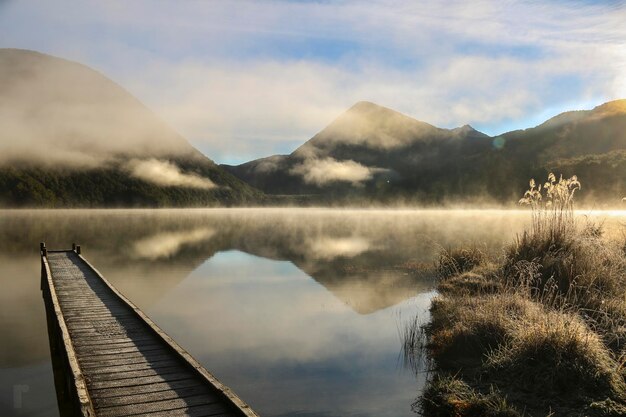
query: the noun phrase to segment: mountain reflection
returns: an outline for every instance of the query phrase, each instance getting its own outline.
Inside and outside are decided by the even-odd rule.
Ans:
[[[209,369],[238,391],[263,416],[291,415],[336,416],[356,415],[389,416],[409,415],[415,392],[424,381],[420,378],[416,386],[414,374],[398,367],[399,344],[396,321],[401,313],[410,316],[427,308],[431,294],[414,297],[396,306],[367,315],[358,314],[292,264],[267,260],[236,251],[221,252],[198,268],[178,286],[150,308],[149,313],[166,331],[182,344]],[[211,303],[206,302],[206,294],[211,294]]]

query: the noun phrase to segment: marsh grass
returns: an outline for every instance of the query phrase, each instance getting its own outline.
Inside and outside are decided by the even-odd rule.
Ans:
[[[550,174],[546,183],[538,186],[533,180],[520,203],[530,205],[532,221],[530,227],[507,248],[502,259],[494,262],[473,248],[442,251],[439,261],[438,295],[431,305],[431,320],[424,328],[421,337],[432,359],[433,377],[417,406],[426,416],[453,415],[626,415],[626,260],[624,246],[603,237],[602,226],[591,222],[579,223],[574,216],[574,195],[581,185],[576,177],[565,179]],[[479,414],[466,414],[466,410],[479,410]]]
[[[430,382],[423,397],[414,404],[413,408],[427,416],[440,417],[466,417],[481,416],[520,417],[520,413],[509,405],[505,399],[493,387],[486,393],[477,392],[462,380],[453,376],[435,376]]]
[[[398,329],[399,335],[402,345],[401,358],[404,365],[417,373],[430,368],[429,357],[426,346],[427,346],[426,323],[419,315],[417,315],[404,324],[400,316]]]
[[[476,247],[471,248],[453,249],[441,249],[437,263],[437,272],[440,278],[445,278],[469,271],[483,262],[485,258],[485,253]]]

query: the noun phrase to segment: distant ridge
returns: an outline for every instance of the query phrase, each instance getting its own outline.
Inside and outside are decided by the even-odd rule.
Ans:
[[[370,102],[357,103],[289,155],[277,155],[252,161],[236,166],[222,166],[243,180],[270,194],[307,195],[328,202],[360,202],[438,204],[445,202],[464,202],[488,201],[500,203],[514,201],[525,190],[529,177],[545,178],[550,170],[567,175],[578,174],[587,186],[580,195],[590,201],[597,198],[610,202],[620,201],[626,190],[626,100],[616,100],[598,106],[591,110],[573,111],[560,114],[533,128],[505,133],[496,137],[491,137],[467,125],[452,129],[442,129]]]

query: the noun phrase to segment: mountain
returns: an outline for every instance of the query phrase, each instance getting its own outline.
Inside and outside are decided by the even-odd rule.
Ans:
[[[372,103],[359,102],[291,154],[271,156],[236,166],[222,165],[225,169],[268,194],[306,195],[314,201],[346,202],[351,201],[433,203],[488,200],[500,202],[515,201],[526,188],[529,177],[544,179],[550,171],[567,175],[578,174],[584,186],[581,196],[590,202],[595,199],[619,201],[626,191],[626,105],[626,99],[602,104],[593,110],[565,112],[534,128],[510,132],[492,138],[467,125],[454,129],[441,129]]]
[[[505,143],[504,156],[508,163],[503,172],[508,176],[517,171],[527,176],[541,172],[553,171],[568,176],[576,174],[581,178],[584,187],[580,195],[591,203],[606,200],[620,200],[626,193],[626,100],[616,100],[598,106],[591,110],[570,112],[563,113],[534,128],[506,133],[501,137]]]
[[[264,197],[260,192],[222,169],[196,149],[123,88],[101,74],[81,64],[31,51],[12,49],[0,49],[0,205],[7,206],[193,206],[242,204],[261,201]]]

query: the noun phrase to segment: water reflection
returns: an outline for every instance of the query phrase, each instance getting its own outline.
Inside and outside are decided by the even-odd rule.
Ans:
[[[448,247],[477,242],[486,250],[496,252],[527,222],[526,212],[348,211],[304,209],[268,210],[114,210],[0,211],[0,333],[3,339],[0,348],[0,415],[55,415],[55,408],[41,408],[41,404],[54,404],[54,390],[51,376],[44,311],[39,288],[38,241],[46,241],[50,248],[67,247],[73,242],[81,243],[85,254],[107,278],[140,307],[147,310],[169,332],[237,392],[266,415],[409,415],[410,404],[418,393],[414,376],[398,369],[399,342],[396,325],[399,311],[408,316],[428,306],[433,260],[440,246]],[[32,377],[32,369],[39,369],[37,383],[31,382],[29,407],[13,408],[13,386]]]
[[[163,258],[169,259],[177,254],[184,246],[198,244],[211,238],[216,232],[212,229],[199,227],[195,229],[183,231],[159,233],[145,238],[140,239],[134,243],[133,250],[136,257],[152,260]]]
[[[398,335],[395,323],[397,316],[426,310],[431,294],[414,297],[395,307],[364,316],[357,313],[290,263],[268,261],[238,252],[226,252],[216,256],[204,264],[150,309],[151,315],[175,338],[217,375],[228,375],[231,384],[263,415],[299,415],[348,416],[352,415],[393,416],[409,415],[418,385],[413,375],[398,365]],[[206,294],[211,294],[211,303],[206,302]]]

